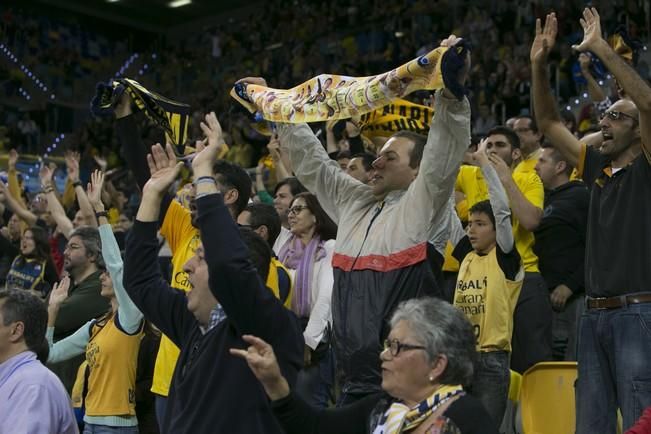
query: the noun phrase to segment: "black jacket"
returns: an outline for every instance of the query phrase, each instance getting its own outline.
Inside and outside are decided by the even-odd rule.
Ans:
[[[535,238],[534,253],[538,256],[540,271],[550,291],[562,283],[567,286],[575,293],[584,292],[586,231],[589,200],[589,192],[585,184],[579,181],[571,181],[552,190],[546,191],[544,213],[540,225],[534,232]]]
[[[162,433],[282,433],[273,415],[263,388],[250,370],[245,361],[229,354],[229,348],[246,348],[247,344],[241,339],[241,334],[253,334],[269,342],[275,349],[283,375],[293,384],[302,365],[304,344],[299,323],[295,316],[280,303],[264,285],[249,258],[249,252],[241,239],[237,227],[218,193],[197,199],[199,226],[208,268],[210,289],[228,317],[204,335],[194,317],[186,308],[186,296],[170,288],[161,274],[157,261],[158,242],[156,238],[157,222],[136,222],[127,243],[124,277],[125,289],[146,318],[151,321],[181,349],[172,382],[162,429]]]

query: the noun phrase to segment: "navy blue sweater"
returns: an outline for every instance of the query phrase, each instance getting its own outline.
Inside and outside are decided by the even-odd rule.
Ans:
[[[229,348],[246,348],[246,344],[241,338],[241,334],[253,334],[267,341],[274,347],[283,374],[292,385],[302,365],[304,343],[299,323],[295,316],[281,304],[265,286],[249,258],[249,252],[239,235],[238,229],[227,209],[220,194],[212,194],[197,200],[199,226],[209,272],[209,288],[227,313],[227,319],[203,335],[195,318],[187,309],[185,296],[170,287],[161,274],[157,261],[158,243],[156,237],[158,222],[136,222],[127,243],[124,277],[125,287],[131,298],[147,319],[151,321],[181,349],[171,386],[162,433],[283,433],[271,410],[263,388],[243,360],[229,354]]]

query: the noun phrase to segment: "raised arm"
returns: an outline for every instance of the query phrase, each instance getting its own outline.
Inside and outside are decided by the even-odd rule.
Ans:
[[[8,156],[8,187],[9,191],[20,205],[26,208],[26,205],[21,195],[22,191],[18,178],[17,173],[16,166],[19,156],[19,155],[15,149],[10,149]]]
[[[495,219],[496,225],[496,241],[503,253],[510,253],[515,247],[511,222],[510,218],[511,214],[511,210],[509,206],[509,198],[495,168],[495,166],[505,163],[497,156],[493,154],[488,155],[488,161],[482,162],[481,169],[487,183],[489,191],[489,198]]]
[[[4,183],[0,180],[0,192],[5,201],[5,205],[29,226],[35,225],[38,219],[37,216],[30,211],[18,200],[13,196]]]
[[[587,53],[581,53],[579,57],[580,70],[582,75],[587,83],[587,90],[591,101],[596,104],[601,102],[606,99],[606,95],[590,71],[591,59],[590,55]]]
[[[536,19],[536,33],[531,49],[530,57],[532,69],[532,88],[533,106],[536,122],[539,129],[544,135],[568,160],[572,166],[577,167],[581,152],[581,144],[564,125],[558,111],[557,105],[551,91],[548,70],[548,56],[557,36],[557,22],[555,12],[546,16],[544,28],[542,28],[540,19]]]
[[[89,202],[92,206],[95,214],[98,215],[99,231],[101,241],[102,255],[113,284],[113,289],[118,302],[118,321],[122,329],[129,334],[133,334],[137,332],[141,325],[143,315],[131,300],[124,289],[123,280],[123,263],[119,247],[107,218],[104,205],[101,199],[102,188],[104,181],[104,175],[101,171],[97,170],[91,174],[91,183],[88,184],[88,195]]]
[[[167,145],[165,150],[157,143],[152,148],[152,153],[147,156],[151,176],[143,189],[142,199],[131,234],[127,239],[123,281],[129,297],[147,319],[155,325],[177,345],[181,344],[187,331],[195,324],[195,319],[185,306],[187,302],[184,295],[172,289],[163,277],[158,264],[158,255],[159,245],[156,237],[161,200],[178,175],[182,163],[177,163],[171,145]],[[163,153],[165,158],[160,158]]]
[[[280,336],[286,336],[290,324],[288,312],[266,287],[257,270],[252,264],[249,251],[240,236],[239,229],[231,216],[215,183],[211,182],[213,162],[223,142],[218,141],[210,145],[197,154],[192,163],[194,179],[196,186],[197,220],[205,253],[205,260],[208,266],[209,288],[241,335],[254,333],[271,341],[275,340]],[[208,127],[221,133],[221,128],[216,118],[213,116]]]
[[[639,111],[639,123],[642,146],[648,161],[651,163],[651,86],[629,65],[614,51],[602,36],[599,14],[595,8],[586,8],[583,13],[583,17],[580,21],[584,31],[584,39],[580,44],[572,47],[579,51],[591,51],[601,59],[605,66],[613,75],[633,101]]]
[[[48,211],[50,211],[52,217],[56,223],[59,231],[68,239],[73,229],[72,223],[65,213],[65,211],[56,194],[52,178],[53,174],[52,168],[43,163],[39,171],[42,191],[45,193],[47,200]]]
[[[68,176],[73,185],[79,208],[86,224],[92,227],[97,227],[97,221],[95,218],[93,210],[82,184],[80,180],[79,169],[79,165],[80,157],[78,153],[68,152],[65,157],[68,172]]]
[[[267,147],[274,162],[276,181],[280,182],[285,179],[292,176],[291,164],[286,152],[283,152],[280,147],[280,142],[276,133],[274,134],[267,145]]]

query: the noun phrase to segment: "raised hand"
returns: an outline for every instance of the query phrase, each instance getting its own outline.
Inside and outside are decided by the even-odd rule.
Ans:
[[[554,44],[556,39],[558,29],[557,21],[555,13],[552,12],[546,16],[544,27],[541,26],[541,19],[536,19],[535,37],[532,43],[530,54],[530,59],[532,63],[546,61],[550,51]]]
[[[238,357],[245,359],[250,369],[262,384],[271,399],[276,400],[283,398],[289,394],[289,387],[284,377],[283,377],[272,347],[262,339],[251,335],[242,335],[244,341],[251,345],[245,350],[231,348],[230,353]]]
[[[485,165],[489,163],[489,158],[487,150],[487,139],[485,138],[480,141],[476,152],[472,153],[471,155],[475,163],[480,167]]]
[[[39,171],[39,176],[41,184],[44,187],[53,185],[52,184],[52,180],[54,171],[50,168],[47,164],[43,163],[40,168]]]
[[[273,134],[270,139],[269,143],[267,145],[267,149],[269,150],[270,154],[274,160],[280,159],[281,156],[280,151],[280,143],[277,135]]]
[[[70,285],[70,279],[68,276],[64,276],[58,283],[55,283],[49,297],[49,306],[53,307],[57,307],[61,305],[67,298]]]
[[[241,83],[258,85],[262,86],[267,87],[267,84],[265,79],[261,77],[246,77],[236,81],[235,85],[236,84],[240,84]]]
[[[488,156],[490,163],[495,169],[499,177],[502,182],[507,179],[512,177],[511,169],[506,163],[498,154],[494,153],[489,153]]]
[[[211,112],[205,116],[204,121],[200,122],[200,127],[208,140],[201,143],[207,147],[213,146],[214,149],[216,149],[215,158],[219,158],[221,156],[227,151],[227,147],[223,139],[222,129],[214,112]],[[193,161],[193,166],[197,157],[196,155]],[[214,163],[214,159],[209,163]],[[199,149],[197,149],[198,153]]]
[[[11,169],[15,169],[16,164],[19,157],[19,156],[18,152],[14,149],[9,150],[8,159],[8,168]]]
[[[87,195],[91,205],[95,212],[100,212],[104,210],[104,205],[101,199],[102,191],[104,180],[104,173],[99,170],[95,170],[91,175],[91,182],[87,186]]]
[[[583,12],[583,18],[579,19],[584,32],[584,37],[581,43],[577,45],[573,45],[572,48],[577,51],[593,51],[598,44],[605,42],[602,36],[602,33],[599,14],[595,8],[585,8]]]
[[[69,179],[74,183],[79,181],[79,163],[80,155],[78,152],[68,151],[65,155],[65,160]]]
[[[164,192],[168,190],[179,174],[180,169],[183,164],[182,162],[177,162],[175,154],[171,144],[168,143],[164,149],[158,142],[151,149],[151,153],[147,155],[147,160],[150,172],[150,178],[145,185],[143,189],[143,195],[149,193],[153,193],[161,196]]]

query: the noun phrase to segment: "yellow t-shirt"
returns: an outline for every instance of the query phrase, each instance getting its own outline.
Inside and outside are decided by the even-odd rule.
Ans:
[[[461,166],[455,185],[455,189],[465,194],[468,209],[478,202],[489,199],[488,187],[479,167],[471,166]],[[523,228],[516,217],[512,216],[513,231],[516,247],[523,261],[525,272],[538,272],[538,259],[533,250],[533,245],[535,241],[533,233]],[[542,182],[535,172],[514,171],[512,176],[516,184],[527,200],[537,207],[543,210],[544,202],[544,190]],[[467,221],[468,215],[460,216],[461,220]]]
[[[487,255],[482,256],[472,251],[466,255],[461,265],[456,285],[453,304],[464,312],[473,326],[476,338],[476,347],[478,351],[511,351],[511,340],[513,328],[513,314],[523,282],[524,274],[521,266],[513,281],[506,277],[497,260],[497,248],[493,248]]]
[[[86,359],[89,368],[88,387],[88,394],[86,398],[86,415],[91,416],[122,416],[126,415],[135,416],[136,394],[136,372],[139,347],[144,333],[143,327],[133,335],[128,335],[118,329],[114,322],[115,317],[113,314],[103,327],[93,325],[90,339],[86,348]]]
[[[530,156],[526,159],[522,161],[517,165],[513,171],[514,175],[516,173],[527,174],[531,173],[536,174],[535,167],[538,161],[541,154],[542,148],[535,152]],[[582,180],[579,176],[576,167],[572,172],[570,176],[570,181],[578,180]]]

